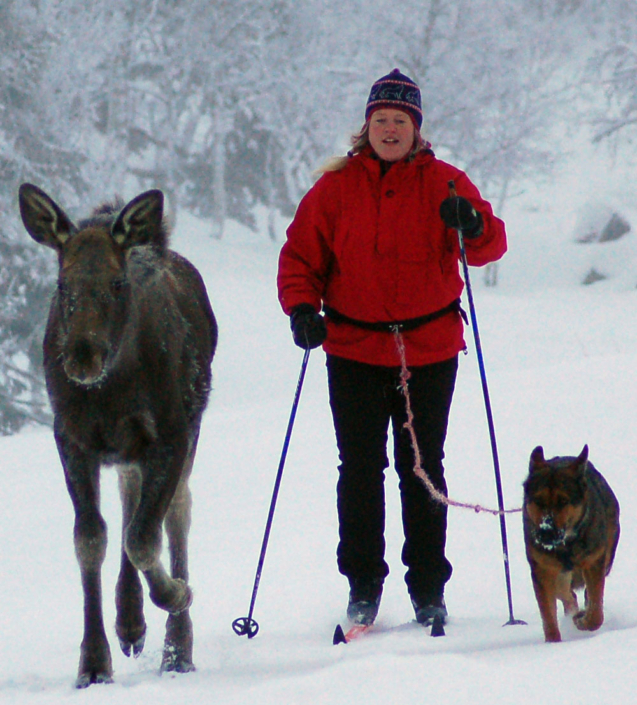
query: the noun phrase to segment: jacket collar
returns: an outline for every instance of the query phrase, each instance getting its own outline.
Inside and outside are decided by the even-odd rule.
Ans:
[[[361,152],[351,158],[354,160],[359,160],[362,165],[376,177],[380,177],[382,172],[381,167],[381,161],[369,144]],[[394,163],[389,170],[389,172],[395,170],[402,170],[412,165],[419,166],[426,164],[435,156],[428,143],[427,148],[418,152],[414,156],[404,158]]]

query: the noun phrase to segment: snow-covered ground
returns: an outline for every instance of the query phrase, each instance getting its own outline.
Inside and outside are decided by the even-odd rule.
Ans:
[[[579,633],[563,619],[563,644],[545,645],[523,549],[520,514],[507,518],[515,617],[529,625],[504,627],[508,614],[498,519],[490,515],[450,508],[448,550],[455,571],[446,591],[450,617],[445,638],[433,638],[415,623],[402,576],[399,508],[394,471],[387,474],[389,575],[375,636],[338,648],[330,643],[335,625],[344,619],[348,585],[336,568],[336,450],[327,401],[324,356],[321,350],[311,353],[254,614],[261,632],[252,640],[234,635],[230,623],[247,613],[273,485],[302,358],[276,301],[275,278],[279,245],[235,227],[222,242],[212,240],[203,226],[182,214],[172,245],[195,263],[204,275],[220,326],[220,343],[214,363],[214,390],[204,423],[193,479],[194,509],[191,550],[196,673],[158,676],[165,616],[147,601],[148,636],[144,653],[135,661],[119,652],[114,631],[114,585],[118,566],[120,518],[115,470],[103,472],[103,512],[109,524],[110,546],[104,572],[105,611],[115,668],[115,684],[74,690],[82,627],[81,589],[72,543],[73,518],[51,432],[40,428],[0,440],[0,542],[2,546],[0,597],[0,702],[24,705],[72,702],[163,705],[170,702],[278,705],[425,703],[533,703],[621,704],[632,702],[637,685],[637,599],[634,591],[637,495],[635,408],[637,404],[637,272],[629,265],[636,250],[633,233],[622,246],[623,275],[587,288],[579,285],[595,246],[571,245],[571,233],[586,195],[560,201],[577,190],[573,183],[519,205],[507,217],[510,251],[500,267],[500,286],[484,289],[479,270],[471,270],[499,446],[506,506],[518,508],[530,451],[540,443],[548,456],[577,454],[588,442],[592,461],[613,486],[622,506],[622,534],[614,569],[607,584],[606,622],[597,633]],[[469,354],[463,357],[450,421],[446,465],[450,493],[456,500],[496,506],[492,461],[473,341],[468,329]]]

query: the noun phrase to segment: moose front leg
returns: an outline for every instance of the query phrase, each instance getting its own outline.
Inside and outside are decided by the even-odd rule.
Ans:
[[[112,683],[113,671],[110,649],[104,628],[103,620],[101,578],[101,573],[99,569],[92,570],[81,563],[81,574],[84,597],[84,635],[81,645],[81,652],[76,683],[76,688],[85,688],[92,684],[105,683]]]
[[[163,522],[180,480],[186,453],[186,441],[178,446],[157,448],[152,458],[144,466],[140,502],[126,530],[125,549],[132,564],[143,573],[148,583],[151,600],[159,607],[171,613],[176,614],[188,609],[192,601],[192,592],[183,578],[171,578],[160,561]]]
[[[107,534],[106,525],[99,509],[99,465],[97,461],[87,456],[67,443],[56,434],[56,439],[65,474],[66,483],[75,511],[74,539],[76,556],[79,564],[84,597],[84,631],[76,687],[83,688],[95,683],[111,683],[113,672],[110,650],[103,623],[101,569],[106,554]]]
[[[124,547],[126,530],[139,503],[141,492],[141,473],[138,466],[131,464],[120,466],[118,475],[120,494],[122,505],[122,541],[121,564],[116,589],[116,605],[117,611],[116,630],[122,651],[127,656],[138,657],[142,652],[145,644],[146,626],[143,609],[143,590],[138,571],[131,562]]]

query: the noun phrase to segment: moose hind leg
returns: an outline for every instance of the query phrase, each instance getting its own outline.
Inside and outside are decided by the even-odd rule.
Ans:
[[[178,486],[165,519],[165,527],[168,538],[172,577],[188,583],[188,537],[191,521],[191,495],[188,485],[188,477],[190,473],[190,467],[188,467]],[[177,614],[170,614],[167,619],[165,639],[161,671],[188,672],[195,670],[193,662],[193,628],[188,608]]]
[[[142,652],[145,644],[146,626],[143,609],[143,589],[138,572],[129,559],[123,545],[126,529],[138,505],[141,489],[141,476],[139,468],[133,465],[127,465],[119,468],[119,486],[122,505],[122,543],[121,564],[116,589],[116,631],[122,651],[127,656],[138,657]]]

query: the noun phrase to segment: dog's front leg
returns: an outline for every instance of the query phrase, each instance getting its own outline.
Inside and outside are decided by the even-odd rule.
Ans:
[[[544,633],[546,642],[561,642],[561,636],[558,624],[557,609],[557,581],[560,569],[531,558],[530,562],[532,579],[534,589],[543,624]]]
[[[563,604],[564,608],[564,613],[567,615],[575,615],[578,611],[578,602],[577,597],[572,588],[572,571],[567,572],[561,572],[557,577],[556,591],[557,597]]]
[[[594,562],[582,568],[582,572],[586,587],[586,603],[585,610],[577,613],[573,618],[576,626],[579,630],[595,631],[600,628],[604,620],[603,603],[605,580],[605,565],[604,556],[602,555]]]

